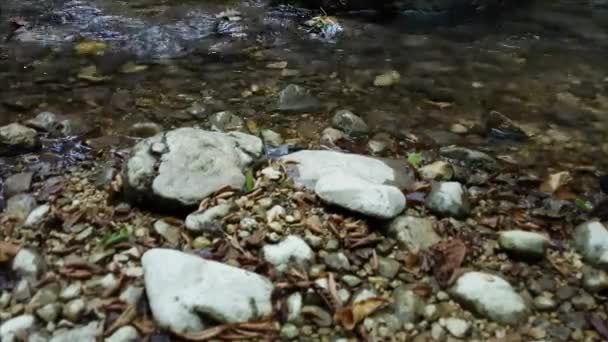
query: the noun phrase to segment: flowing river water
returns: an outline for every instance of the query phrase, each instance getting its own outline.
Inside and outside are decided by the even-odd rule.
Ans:
[[[230,110],[262,127],[275,129],[289,138],[318,136],[335,110],[348,108],[366,120],[374,132],[385,132],[406,143],[409,150],[454,144],[489,150],[518,166],[542,169],[578,166],[602,169],[606,165],[608,116],[607,10],[599,1],[594,5],[572,1],[541,1],[491,14],[467,18],[440,12],[411,13],[384,20],[363,13],[338,16],[339,32],[325,36],[312,33],[303,23],[320,12],[273,6],[258,1],[222,2],[142,0],[136,1],[92,0],[17,1],[7,0],[0,7],[1,36],[6,37],[0,44],[0,124],[25,120],[43,111],[69,115],[83,122],[91,137],[128,136],[134,123],[154,122],[165,128],[204,124],[211,113]],[[277,93],[291,83],[306,87],[321,103],[320,109],[294,115],[276,111]],[[512,142],[479,133],[476,128],[493,109],[511,118],[533,138]],[[375,76],[396,71],[401,77],[390,86],[375,87]],[[83,42],[101,43],[98,49],[76,52],[75,47]],[[235,9],[236,21],[226,9]]]

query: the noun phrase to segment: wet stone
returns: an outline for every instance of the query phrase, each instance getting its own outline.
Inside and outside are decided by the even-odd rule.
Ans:
[[[534,305],[537,310],[542,311],[548,311],[552,310],[556,308],[558,304],[555,300],[549,297],[545,296],[539,296],[534,298]]]
[[[418,171],[423,179],[427,180],[444,181],[448,181],[452,179],[454,175],[454,171],[452,166],[448,163],[443,161],[437,161],[419,168]]]
[[[583,287],[588,291],[592,293],[600,293],[608,290],[608,274],[607,272],[590,268],[586,268],[583,272]]]
[[[240,117],[234,113],[229,111],[224,111],[213,114],[209,119],[209,121],[212,130],[217,131],[228,131],[239,130],[244,127],[244,120]]]
[[[573,297],[576,293],[577,289],[571,286],[561,286],[557,289],[556,294],[557,298],[562,301],[568,300]]]
[[[339,252],[340,253],[330,253],[325,256],[324,259],[325,264],[332,269],[337,271],[344,270],[349,270],[350,268],[350,262],[347,257],[343,253]]]
[[[400,270],[401,264],[400,262],[392,258],[380,257],[378,260],[378,274],[383,277],[390,279],[394,278]]]
[[[32,151],[40,146],[40,142],[38,138],[37,133],[35,130],[19,124],[14,123],[6,126],[0,127],[0,156],[16,155]]]
[[[467,216],[470,210],[467,192],[461,184],[457,182],[440,182],[433,184],[432,189],[426,200],[426,206],[435,213],[442,216],[448,216],[461,218]]]
[[[483,152],[462,147],[452,146],[442,147],[439,152],[443,157],[454,160],[464,163],[467,167],[475,169],[477,168],[489,171],[496,170],[498,167],[498,162],[493,158],[487,154]]]
[[[425,249],[433,245],[441,240],[440,236],[435,231],[433,228],[433,221],[427,218],[416,217],[412,216],[400,216],[391,221],[388,227],[388,233],[396,239],[402,248],[412,251]]]
[[[302,111],[313,110],[319,107],[320,103],[306,88],[298,85],[290,84],[280,92],[276,108],[281,111],[293,112]]]
[[[17,194],[27,192],[30,190],[32,182],[33,173],[29,172],[22,172],[24,173],[19,173],[11,176],[6,179],[4,183],[4,197],[9,198]]]
[[[347,110],[340,110],[335,113],[332,119],[332,124],[335,128],[340,130],[350,135],[365,134],[369,132],[369,128],[363,119],[356,115],[352,112]]]
[[[25,220],[30,213],[35,209],[37,205],[37,201],[32,195],[28,194],[18,194],[8,199],[6,209],[6,213],[9,215],[19,219],[20,220]]]
[[[510,231],[504,231],[500,233],[498,242],[501,248],[514,255],[519,257],[542,258],[549,243],[548,238],[543,235],[537,233],[518,230],[512,230]]]
[[[594,309],[597,305],[596,301],[594,297],[586,293],[582,293],[573,297],[571,300],[571,302],[574,308],[578,310],[588,311]]]
[[[608,231],[604,225],[599,222],[593,221],[579,225],[574,232],[574,245],[578,252],[582,254],[586,261],[602,269],[608,270]]]

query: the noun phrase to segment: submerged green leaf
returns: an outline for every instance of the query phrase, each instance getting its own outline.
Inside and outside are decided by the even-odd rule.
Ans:
[[[416,168],[420,167],[420,166],[422,163],[422,156],[420,153],[416,152],[410,152],[412,153],[408,153],[407,158],[408,162]]]
[[[580,209],[586,211],[592,211],[593,209],[593,205],[588,201],[584,199],[580,198],[576,198],[575,201],[574,200],[576,206]]]

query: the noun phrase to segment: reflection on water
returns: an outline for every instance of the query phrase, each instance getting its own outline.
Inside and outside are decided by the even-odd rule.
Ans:
[[[361,116],[378,132],[385,132],[414,143],[411,147],[453,144],[471,145],[505,154],[520,164],[544,167],[561,163],[590,164],[603,168],[608,147],[604,140],[608,117],[607,5],[598,0],[591,5],[569,0],[540,2],[495,15],[466,20],[451,13],[408,13],[388,21],[362,15],[341,16],[337,19],[343,29],[335,39],[316,39],[303,23],[318,13],[287,8],[272,9],[255,1],[227,4],[208,2],[124,1],[94,0],[52,1],[8,1],[1,4],[0,20],[6,23],[10,17],[23,16],[25,23],[7,42],[0,43],[0,102],[0,124],[31,117],[43,109],[78,116],[100,127],[103,134],[126,134],[134,122],[153,121],[166,127],[200,124],[209,114],[227,109],[293,136],[309,136],[305,130],[319,130],[335,109],[349,108]],[[506,144],[479,134],[474,127],[493,109],[507,115],[535,137],[523,143]],[[302,119],[299,115],[274,112],[277,92],[292,83],[307,87],[321,102],[323,107]],[[85,40],[105,41],[110,46],[99,53],[76,54],[73,46]],[[373,81],[378,74],[396,70],[401,76],[396,85],[375,88]],[[10,25],[3,25],[0,34],[9,35]],[[223,13],[229,7],[237,9],[239,13]]]

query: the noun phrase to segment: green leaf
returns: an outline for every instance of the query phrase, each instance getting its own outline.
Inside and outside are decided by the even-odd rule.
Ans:
[[[588,201],[584,199],[580,198],[576,198],[575,201],[574,200],[576,206],[580,209],[584,211],[592,211],[593,209],[593,205]]]
[[[253,190],[254,186],[254,181],[253,170],[251,169],[247,169],[245,176],[246,176],[245,187],[246,191],[248,192]]]
[[[128,240],[129,236],[129,235],[128,231],[123,229],[123,230],[116,232],[106,234],[102,239],[102,244],[105,248],[106,247],[119,243],[123,241]]]
[[[414,166],[416,168],[420,167],[420,166],[422,163],[422,156],[420,153],[414,152],[410,152],[412,153],[408,153],[407,158],[408,162]]]

